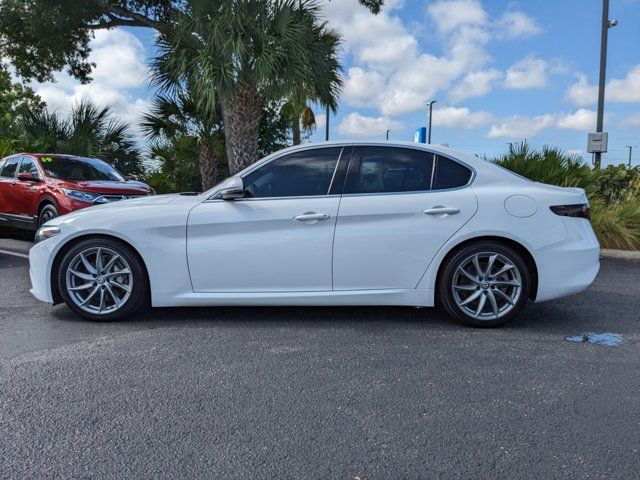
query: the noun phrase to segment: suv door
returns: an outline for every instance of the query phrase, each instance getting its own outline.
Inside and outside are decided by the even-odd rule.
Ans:
[[[0,214],[6,214],[12,216],[11,219],[14,220],[13,216],[17,215],[17,200],[14,194],[17,172],[21,158],[20,156],[13,156],[5,159],[1,169],[0,170]]]
[[[349,167],[336,227],[333,258],[334,290],[389,289],[412,289],[416,287],[429,264],[443,244],[473,216],[477,209],[477,199],[472,189],[467,187],[474,173],[467,167],[454,160],[438,156],[424,150],[407,147],[379,146],[355,148]]]
[[[16,214],[33,219],[36,215],[36,202],[37,192],[39,188],[37,182],[27,181],[22,181],[16,177],[16,182],[14,186],[14,196],[16,199]],[[31,173],[37,178],[42,178],[34,159],[27,156],[23,156],[20,166],[18,170],[18,174],[23,173]]]
[[[190,211],[187,230],[187,257],[194,292],[249,292],[330,291],[332,287],[331,257],[334,230],[340,197],[338,193],[330,193],[341,155],[347,158],[352,147],[324,147],[294,152],[277,158],[243,175],[244,187],[250,197],[231,201],[211,198]]]

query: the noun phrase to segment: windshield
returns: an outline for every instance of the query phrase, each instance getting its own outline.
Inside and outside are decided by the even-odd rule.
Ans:
[[[97,159],[74,157],[45,156],[47,157],[40,157],[40,161],[47,176],[57,179],[71,181],[90,181],[94,180],[123,182],[125,179],[118,171],[105,162]]]

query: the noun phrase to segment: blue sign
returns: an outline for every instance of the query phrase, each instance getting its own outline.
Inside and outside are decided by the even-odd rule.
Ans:
[[[425,127],[420,127],[416,129],[416,130],[414,138],[414,142],[419,143],[426,143],[427,141],[427,128]]]

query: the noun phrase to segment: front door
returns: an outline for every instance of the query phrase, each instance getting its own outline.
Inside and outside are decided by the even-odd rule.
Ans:
[[[477,200],[474,192],[468,185],[473,172],[461,164],[419,149],[379,146],[357,148],[352,156],[335,232],[333,263],[334,290],[390,289],[412,289],[416,287],[428,265],[445,242],[473,216],[477,209]]]
[[[325,147],[299,151],[279,157],[244,175],[243,182],[248,198],[231,201],[211,199],[195,207],[189,215],[187,234],[187,255],[194,292],[261,292],[330,291],[332,287],[332,244],[340,197],[329,193],[343,147]]]

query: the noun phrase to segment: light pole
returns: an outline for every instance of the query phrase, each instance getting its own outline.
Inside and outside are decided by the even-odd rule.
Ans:
[[[631,167],[632,163],[632,151],[634,147],[638,147],[636,146],[632,146],[628,145],[625,147],[629,149],[628,162],[628,166]]]
[[[432,129],[432,122],[433,104],[436,103],[436,100],[432,100],[428,102],[429,110],[428,132],[428,139],[427,143],[431,145]]]
[[[608,29],[617,25],[617,20],[609,20],[609,0],[603,0],[601,32],[601,48],[600,57],[599,80],[597,119],[597,125],[596,132],[599,133],[603,132],[603,121],[604,105],[605,91],[606,69],[607,48],[608,34]],[[596,152],[594,161],[596,170],[601,168],[601,158],[602,152]]]
[[[389,134],[390,130],[388,128],[386,131],[386,140],[389,140]]]

